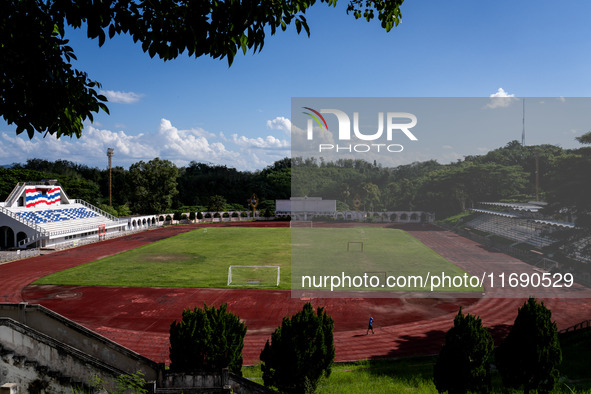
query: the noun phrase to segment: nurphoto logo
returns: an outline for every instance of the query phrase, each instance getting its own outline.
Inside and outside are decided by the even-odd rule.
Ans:
[[[314,122],[318,125],[321,131],[329,131],[328,125],[325,117],[321,114],[330,114],[335,115],[338,123],[338,141],[351,141],[352,136],[361,141],[372,141],[374,143],[350,144],[336,144],[322,143],[318,145],[318,152],[328,151],[339,152],[354,152],[363,153],[373,151],[377,152],[384,151],[395,153],[403,151],[404,147],[400,144],[375,143],[377,141],[384,139],[384,128],[385,130],[385,140],[389,142],[393,140],[395,133],[402,132],[410,141],[418,141],[417,137],[409,130],[417,125],[417,118],[414,114],[405,112],[387,112],[384,117],[384,112],[377,112],[378,122],[377,131],[372,130],[370,131],[366,130],[362,132],[359,125],[359,112],[353,112],[353,126],[351,129],[351,120],[348,114],[338,109],[321,109],[318,111],[309,107],[302,107],[310,112],[302,112],[310,117],[307,122],[307,139],[311,142],[314,138]]]

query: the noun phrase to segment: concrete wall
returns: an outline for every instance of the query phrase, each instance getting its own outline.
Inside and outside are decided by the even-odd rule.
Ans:
[[[152,392],[175,393],[212,392],[256,394],[273,392],[260,385],[232,374],[225,370],[220,373],[175,374],[165,371],[163,364],[158,364],[42,306],[21,303],[19,304],[0,304],[0,386],[6,383],[16,383],[20,394],[31,391],[29,385],[39,385],[45,388],[45,392],[71,392],[72,383],[81,387],[88,384],[95,375],[99,377],[112,388],[118,375],[143,372],[145,380],[152,383]]]
[[[42,389],[46,392],[70,392],[72,387],[83,387],[96,376],[100,377],[108,386],[114,387],[115,378],[123,373],[123,372],[56,340],[11,319],[0,317],[0,384],[9,383],[17,383],[18,392],[24,393],[32,391],[36,388]]]
[[[70,320],[40,305],[29,305],[25,303],[19,304],[0,304],[0,317],[8,317],[39,332],[89,355],[108,365],[115,365],[125,373],[134,373],[140,370],[144,373],[146,380],[150,381],[158,379],[159,365],[151,360],[132,351]]]

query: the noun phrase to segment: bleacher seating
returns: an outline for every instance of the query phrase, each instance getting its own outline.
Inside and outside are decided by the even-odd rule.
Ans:
[[[82,204],[74,203],[69,203],[71,204],[52,207],[36,208],[28,208],[20,207],[12,210],[14,214],[24,219],[37,225],[48,233],[51,238],[63,236],[63,234],[78,233],[86,231],[96,231],[99,225],[111,225],[115,222]]]
[[[91,218],[100,216],[95,212],[83,206],[82,207],[70,208],[64,208],[38,209],[16,212],[17,215],[27,220],[37,224],[41,224],[62,221]]]
[[[483,213],[466,224],[468,227],[489,233],[495,234],[518,242],[526,243],[538,247],[545,247],[556,241],[542,234],[542,231],[546,226],[527,219],[520,218],[510,215],[498,216],[500,215],[478,212]]]

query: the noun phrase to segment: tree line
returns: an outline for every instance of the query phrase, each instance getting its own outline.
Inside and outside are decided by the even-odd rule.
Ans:
[[[433,368],[433,381],[438,392],[459,393],[477,392],[484,393],[492,391],[491,364],[495,363],[504,387],[524,391],[550,392],[557,382],[560,374],[558,368],[562,361],[562,353],[556,325],[551,318],[551,311],[542,303],[530,297],[518,310],[517,316],[509,332],[495,349],[492,336],[479,317],[470,314],[464,315],[461,307],[454,320],[454,324],[446,333],[445,340]],[[289,317],[284,317],[281,324],[273,333],[260,354],[263,381],[265,386],[287,393],[314,393],[321,378],[330,376],[335,355],[334,338],[334,321],[323,307],[315,309],[307,302],[301,311]],[[242,351],[247,328],[238,316],[227,309],[227,305],[223,303],[219,308],[207,307],[184,310],[180,321],[174,321],[170,327],[170,369],[175,372],[212,371],[227,368],[238,375],[242,374]]]
[[[586,179],[591,166],[591,147],[584,147],[568,150],[552,145],[523,146],[517,141],[512,141],[505,146],[479,156],[468,156],[451,164],[441,164],[434,160],[413,163],[392,168],[384,167],[361,160],[343,159],[332,162],[310,158],[293,158],[292,163],[292,180],[294,196],[321,196],[326,199],[336,199],[341,209],[359,209],[365,211],[421,210],[435,213],[441,219],[474,207],[478,202],[489,201],[521,202],[535,200],[550,202],[547,212],[553,214],[562,213],[564,219],[578,218],[581,223],[591,222],[588,218],[591,207],[590,199],[591,185]],[[591,143],[591,132],[578,139],[582,143]]]
[[[112,207],[109,207],[109,170],[79,164],[65,160],[50,161],[39,159],[29,159],[25,164],[14,164],[9,168],[0,168],[0,198],[5,199],[18,182],[37,181],[52,179],[58,180],[69,197],[82,199],[120,217],[131,214],[148,214],[168,212],[172,210],[197,210],[249,209],[249,202],[252,194],[256,194],[262,202],[258,208],[264,208],[271,203],[264,201],[290,197],[290,160],[285,158],[262,170],[253,172],[241,171],[226,166],[192,162],[188,166],[179,168],[170,161],[156,158],[149,161],[140,161],[131,165],[128,170],[118,165],[111,169],[112,188]]]
[[[587,178],[591,163],[591,147],[565,149],[552,145],[523,146],[517,140],[481,156],[468,156],[451,164],[441,164],[433,160],[386,168],[363,160],[343,159],[332,162],[310,158],[284,158],[259,171],[247,172],[221,165],[192,162],[187,166],[178,168],[173,162],[157,158],[132,164],[129,169],[117,166],[112,169],[112,199],[114,213],[158,213],[172,210],[249,209],[249,198],[255,193],[264,204],[259,204],[259,209],[273,208],[274,200],[306,196],[337,200],[337,209],[371,211],[420,210],[435,213],[437,218],[442,219],[476,206],[478,202],[487,201],[521,202],[535,200],[549,202],[546,213],[562,220],[574,221],[582,228],[591,229],[591,184]],[[58,179],[70,197],[83,199],[102,208],[109,202],[109,170],[94,168],[64,160],[51,161],[32,159],[23,164],[15,164],[10,168],[0,169],[0,195],[6,197],[17,182],[45,179]],[[583,144],[591,144],[591,132],[577,139]]]

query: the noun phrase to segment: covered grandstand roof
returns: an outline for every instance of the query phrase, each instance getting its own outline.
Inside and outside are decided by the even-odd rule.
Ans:
[[[516,214],[507,212],[495,211],[496,210],[481,209],[471,208],[470,210],[474,212],[489,214],[505,217],[512,218],[519,218],[520,216]]]
[[[533,221],[540,224],[544,224],[562,227],[570,228],[574,228],[575,226],[573,223],[551,220],[537,219]]]
[[[480,202],[480,204],[487,205],[491,205],[495,206],[504,207],[516,210],[533,212],[537,212],[547,204],[543,202],[514,203],[492,202]]]

